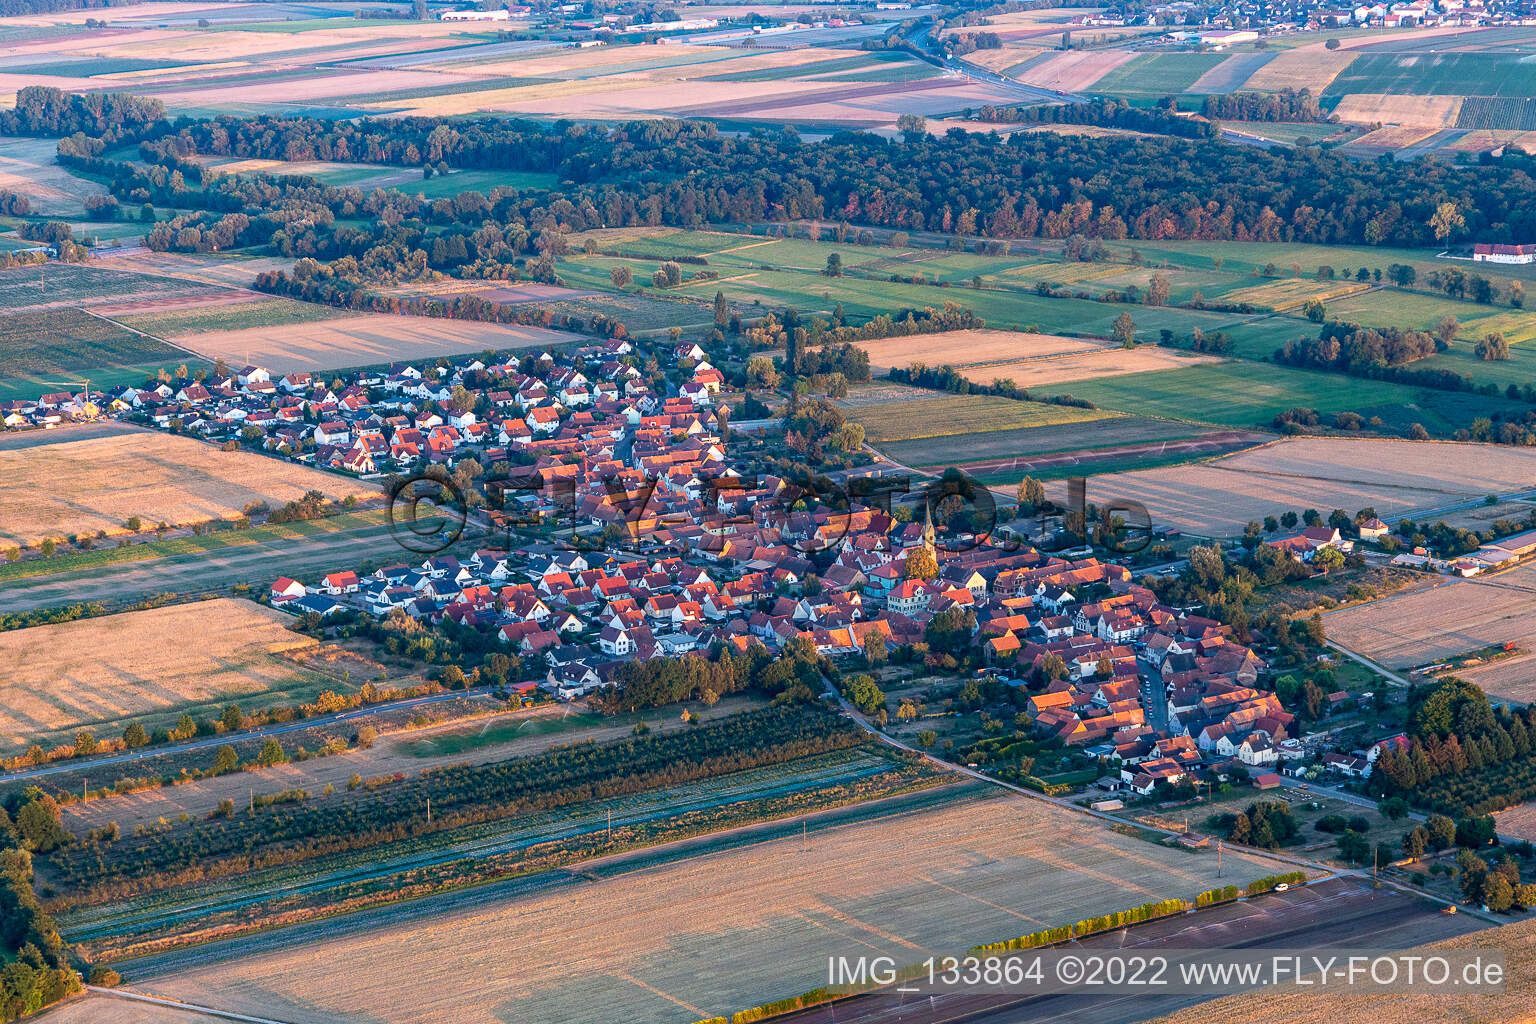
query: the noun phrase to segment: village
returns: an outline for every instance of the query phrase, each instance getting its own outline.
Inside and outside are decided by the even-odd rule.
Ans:
[[[7,425],[36,427],[97,416],[132,421],[383,483],[412,515],[420,487],[460,509],[460,520],[402,532],[405,558],[364,572],[344,565],[315,579],[278,578],[266,596],[272,606],[320,625],[364,615],[486,631],[522,659],[524,679],[510,688],[520,698],[580,702],[611,686],[625,663],[654,658],[746,653],[757,644],[774,655],[797,643],[852,668],[898,662],[984,677],[1005,686],[1039,738],[1064,751],[1067,764],[1099,766],[1094,793],[1135,799],[1237,770],[1261,787],[1275,786],[1279,774],[1367,775],[1377,747],[1337,750],[1307,739],[1296,714],[1282,706],[1265,659],[1217,620],[1165,605],[1123,565],[1097,559],[1087,547],[1050,555],[1023,541],[1015,522],[978,534],[943,524],[943,491],[892,505],[893,485],[864,505],[828,502],[776,475],[742,471],[774,438],[776,420],[731,422],[742,400],[696,344],[674,342],[646,355],[622,338],[561,350],[364,370],[328,382],[306,372],[276,376],[255,365],[100,393],[56,393],[6,407]],[[1270,544],[1300,564],[1353,550],[1337,527],[1317,521]],[[936,619],[942,631],[962,630],[963,660],[945,660],[932,649]],[[1388,527],[1373,517],[1351,528],[1363,541],[1384,538]],[[871,465],[845,475],[877,493],[882,468]],[[1427,566],[1458,574],[1482,565],[1463,559]]]

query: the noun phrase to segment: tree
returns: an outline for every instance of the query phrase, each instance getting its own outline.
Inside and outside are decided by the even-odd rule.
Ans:
[[[627,287],[633,282],[633,274],[631,269],[627,264],[615,267],[610,270],[610,278],[611,282],[615,288],[622,289]]]
[[[771,358],[765,355],[755,355],[749,358],[746,369],[747,375],[747,387],[752,388],[759,388],[769,390],[776,390],[781,382],[780,375],[774,366]]]
[[[1369,841],[1358,832],[1351,830],[1344,833],[1337,842],[1340,857],[1350,863],[1360,865],[1371,861],[1372,851]]]
[[[1317,323],[1322,323],[1326,316],[1326,312],[1324,304],[1319,299],[1309,299],[1303,306],[1304,315],[1312,322]]]
[[[244,725],[244,714],[238,705],[231,704],[224,707],[221,714],[220,720],[226,731],[239,731]]]
[[[1325,44],[1325,48],[1330,51],[1335,51],[1341,48],[1340,40],[1336,38],[1329,38]]]
[[[1331,572],[1344,567],[1346,560],[1345,554],[1336,547],[1331,546],[1320,549],[1316,552],[1311,563],[1313,567],[1324,572]]]
[[[213,767],[214,774],[223,775],[235,771],[239,763],[238,755],[233,745],[225,744],[219,747],[216,752]]]
[[[1423,826],[1417,826],[1404,835],[1401,846],[1403,855],[1412,860],[1416,860],[1422,857],[1428,849],[1430,837],[1427,829]]]
[[[1045,502],[1045,492],[1043,484],[1032,476],[1025,476],[1020,482],[1017,489],[1017,499],[1021,507],[1028,509],[1032,511],[1041,507]]]
[[[149,742],[149,738],[144,728],[140,723],[133,722],[124,730],[123,737],[125,744],[130,748],[136,748],[144,746]]]
[[[1446,242],[1454,235],[1465,229],[1466,223],[1464,218],[1455,202],[1446,201],[1438,204],[1434,214],[1430,217],[1429,223],[1437,242]]]
[[[50,796],[34,788],[27,791],[34,794],[19,810],[16,820],[16,827],[26,849],[38,853],[47,853],[68,842],[71,836],[64,828],[57,802]]]
[[[728,304],[721,291],[717,291],[713,301],[713,322],[716,327],[723,330],[730,322],[730,312]]]
[[[825,267],[821,273],[825,276],[835,278],[839,278],[843,276],[843,268],[840,254],[834,252],[827,255]]]
[[[1434,329],[1434,333],[1436,337],[1444,347],[1448,348],[1460,331],[1460,324],[1455,318],[1449,315],[1445,315],[1437,323]]]
[[[924,547],[915,547],[907,553],[905,575],[907,579],[932,580],[938,576],[938,566],[933,552]]]
[[[1484,883],[1482,893],[1482,902],[1489,910],[1497,913],[1506,912],[1515,905],[1515,890],[1507,878],[1496,872],[1490,872]]]
[[[867,664],[873,667],[884,663],[887,657],[886,644],[884,638],[878,630],[871,630],[865,636],[862,642],[862,650]]]
[[[75,751],[77,755],[88,756],[96,751],[98,744],[97,739],[92,731],[88,729],[84,729],[77,732],[75,739]]]
[[[905,138],[906,142],[914,142],[927,134],[926,118],[920,115],[908,113],[899,116],[896,123],[896,128]]]
[[[1509,359],[1509,345],[1503,334],[1498,332],[1490,332],[1480,341],[1476,345],[1474,351],[1478,358],[1484,361],[1504,361]]]
[[[1453,819],[1447,816],[1438,814],[1433,814],[1428,816],[1423,827],[1427,830],[1429,847],[1436,851],[1445,850],[1454,844],[1456,836],[1456,825]]]
[[[844,683],[844,695],[853,705],[866,714],[873,714],[884,705],[885,696],[872,677],[866,674],[859,674],[847,678]]]
[[[257,760],[258,764],[265,767],[281,764],[286,761],[286,756],[280,743],[275,737],[268,737],[264,742],[259,752]]]
[[[1152,306],[1165,306],[1169,300],[1171,290],[1168,275],[1164,273],[1158,273],[1153,276],[1144,299],[1145,304]]]
[[[1123,348],[1132,348],[1136,345],[1135,332],[1135,322],[1128,312],[1119,315],[1112,324],[1112,339]]]

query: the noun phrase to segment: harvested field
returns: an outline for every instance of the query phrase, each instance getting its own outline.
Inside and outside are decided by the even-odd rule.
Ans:
[[[873,443],[955,435],[1102,419],[1115,415],[1095,410],[981,395],[943,395],[937,397],[864,406],[851,411],[850,418],[864,426],[867,440]]]
[[[1424,587],[1324,615],[1327,635],[1345,647],[1395,669],[1407,669],[1436,663],[1490,645],[1515,641],[1528,648],[1536,645],[1536,628],[1531,617],[1536,610],[1536,591],[1507,586],[1503,579],[1441,579]],[[1494,685],[1509,689],[1528,675],[1529,667],[1499,661],[1480,670]]]
[[[260,950],[228,962],[208,964],[212,947],[158,957],[134,975],[157,994],[307,1024],[362,1017],[383,1024],[445,1020],[482,1024],[503,1020],[512,999],[519,1020],[586,1024],[686,1022],[742,1009],[812,987],[824,976],[828,952],[888,953],[901,964],[1147,900],[1193,896],[1215,880],[1215,857],[1174,851],[1117,834],[1084,817],[1024,798],[960,799],[939,809],[827,827],[799,836],[695,855],[673,863],[535,879],[495,896],[472,892],[429,905],[430,917],[394,923],[377,914],[378,927],[365,931],[344,919],[263,940],[241,940],[240,950]],[[1227,851],[1226,876],[1245,880],[1272,872],[1274,863]]]
[[[97,1024],[109,1020],[116,1024],[227,1024],[228,1018],[157,1004],[132,1001],[116,996],[97,993],[87,993],[49,1008],[47,1018],[48,1024]]]
[[[1043,48],[1027,46],[1007,46],[994,50],[978,50],[966,55],[964,59],[967,63],[973,64],[1000,74],[1005,73],[1007,69],[1045,52]]]
[[[1272,60],[1259,67],[1246,82],[1243,89],[1270,92],[1280,92],[1286,89],[1309,89],[1316,97],[1356,58],[1357,54],[1327,50],[1323,44],[1313,44],[1281,52]]]
[[[313,488],[338,501],[348,495],[378,496],[368,485],[271,458],[240,451],[230,452],[191,438],[141,431],[66,441],[26,450],[0,450],[0,541],[33,545],[48,537],[126,533],[126,520],[138,515],[147,530],[159,523],[181,525],[239,517],[248,504],[262,500],[274,507],[299,498]]]
[[[84,216],[83,200],[86,196],[105,194],[105,188],[99,183],[75,176],[59,165],[56,159],[56,141],[52,139],[32,139],[10,138],[0,141],[0,189],[28,196],[34,213],[72,218]]]
[[[1343,97],[1334,112],[1342,121],[1361,124],[1379,124],[1436,130],[1455,126],[1461,105],[1461,96],[1419,96],[1388,94],[1353,93]]]
[[[1072,50],[1065,51],[1029,68],[1019,76],[1021,81],[1040,88],[1070,92],[1074,92],[1088,88],[1111,71],[1136,58],[1137,54],[1127,51],[1095,50]]]
[[[1233,54],[1206,72],[1189,87],[1188,92],[1192,94],[1224,94],[1237,91],[1264,65],[1276,58],[1275,54],[1263,52]]]
[[[64,736],[83,726],[112,729],[131,719],[178,714],[182,708],[216,704],[227,698],[287,692],[310,683],[309,675],[282,654],[317,646],[316,640],[285,629],[291,617],[244,600],[218,600],[150,609],[0,633],[0,657],[9,669],[0,685],[0,741],[11,753],[33,742]]]
[[[276,373],[351,367],[478,352],[488,349],[517,350],[563,344],[577,339],[574,335],[541,328],[502,325],[469,321],[372,314],[319,323],[297,324],[279,327],[217,331],[187,336],[186,346],[211,360],[221,357],[232,363],[255,363]]]
[[[1286,511],[1375,508],[1384,519],[1488,494],[1529,488],[1536,479],[1536,454],[1494,445],[1337,438],[1310,438],[1281,441],[1200,465],[1095,478],[1094,488],[1105,495],[1140,500],[1150,511],[1156,525],[1172,525],[1202,536],[1234,536],[1249,522]]]
[[[1051,335],[991,330],[973,330],[900,337],[857,343],[870,354],[872,369],[904,368],[917,361],[932,366],[950,365],[955,367],[1000,363],[1027,357],[1037,357],[1086,352],[1100,349],[1094,342]]]
[[[973,382],[987,384],[1000,379],[1013,381],[1016,385],[1028,389],[1080,380],[1107,377],[1148,371],[1183,368],[1204,363],[1219,361],[1219,357],[1184,353],[1173,349],[1146,346],[1130,350],[1098,348],[1090,351],[963,368],[960,373]]]
[[[1387,126],[1370,132],[1350,142],[1348,146],[1353,149],[1372,150],[1383,152],[1394,152],[1422,143],[1438,133],[1439,129],[1415,127]]]
[[[1524,654],[1501,659],[1484,665],[1458,669],[1454,675],[1480,687],[1493,699],[1510,701],[1524,705],[1536,703],[1536,654]]]

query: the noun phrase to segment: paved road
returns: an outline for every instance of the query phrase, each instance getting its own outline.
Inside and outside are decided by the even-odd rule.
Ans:
[[[1443,915],[1427,902],[1390,889],[1374,889],[1360,879],[1337,879],[1094,937],[1072,944],[1073,951],[1131,950],[1154,954],[1160,949],[1326,948],[1403,949],[1476,930],[1486,925],[1465,915]],[[1206,995],[946,995],[931,997],[876,993],[778,1018],[800,1024],[927,1024],[1050,1022],[1078,1024],[1133,1024],[1212,999]]]
[[[1406,687],[1411,685],[1408,679],[1353,651],[1331,640],[1325,639],[1325,644],[1330,648],[1382,676],[1395,685]]]

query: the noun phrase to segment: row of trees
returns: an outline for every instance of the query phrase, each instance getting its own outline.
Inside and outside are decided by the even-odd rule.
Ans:
[[[51,917],[44,911],[35,892],[32,853],[51,850],[66,837],[55,801],[34,786],[8,796],[0,806],[0,965],[0,1021],[11,1021],[35,1012],[81,990],[79,977],[69,964],[66,948]]]
[[[556,749],[537,756],[483,765],[459,765],[427,770],[417,777],[368,788],[348,803],[288,804],[256,813],[204,821],[105,844],[95,839],[62,846],[51,855],[60,882],[69,892],[60,900],[67,905],[98,902],[263,866],[299,862],[324,853],[364,849],[414,836],[668,786],[853,746],[864,741],[864,735],[830,712],[783,702],[764,709],[728,716],[682,732],[641,735],[603,744],[584,744]],[[430,823],[425,812],[428,799],[432,807]]]

